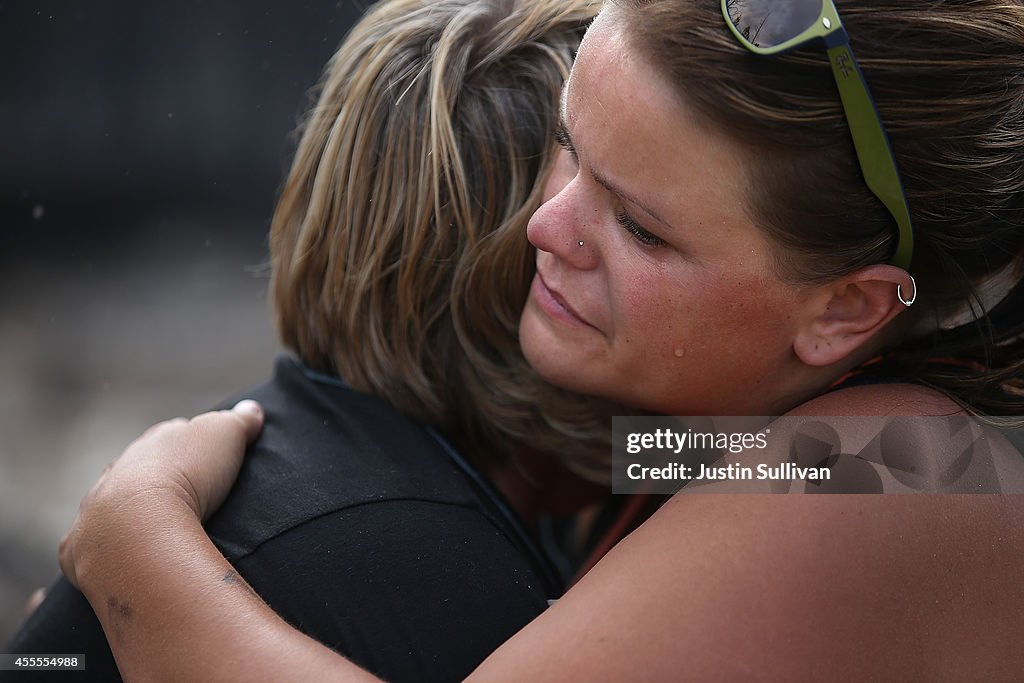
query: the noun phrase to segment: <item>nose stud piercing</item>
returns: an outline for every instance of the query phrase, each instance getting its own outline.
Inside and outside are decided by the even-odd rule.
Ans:
[[[581,240],[577,242],[580,247],[584,246],[584,242],[585,241]]]
[[[901,289],[901,285],[899,283],[897,290],[897,295],[899,299],[906,307],[910,307],[916,299],[917,291],[916,286],[916,282],[912,276],[909,276],[911,280],[913,286],[913,290],[912,294],[909,299],[904,299]]]

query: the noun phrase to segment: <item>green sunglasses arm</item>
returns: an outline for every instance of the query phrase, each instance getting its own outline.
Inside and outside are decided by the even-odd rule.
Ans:
[[[841,44],[827,49],[833,72],[863,175],[865,183],[887,208],[899,226],[897,247],[890,264],[909,270],[913,246],[913,234],[909,210],[891,148],[865,82],[848,44]]]

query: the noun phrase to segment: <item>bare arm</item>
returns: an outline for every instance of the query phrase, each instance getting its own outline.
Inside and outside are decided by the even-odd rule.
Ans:
[[[378,680],[284,622],[259,598],[216,549],[200,523],[221,503],[238,473],[247,441],[251,441],[262,427],[262,412],[251,401],[233,410],[205,414],[190,421],[176,420],[156,425],[134,443],[107,470],[83,501],[77,517],[61,544],[60,559],[65,575],[82,590],[97,613],[125,681],[203,681],[272,680],[362,681]]]
[[[775,496],[717,495],[677,496],[642,527],[615,548],[557,604],[503,645],[474,673],[482,680],[681,680],[869,680],[881,677],[896,680],[1013,680],[1024,664],[1012,634],[1024,627],[1024,589],[1012,579],[1024,542],[1019,496]]]
[[[285,623],[255,594],[209,541],[191,508],[172,498],[152,498],[130,532],[123,535],[97,572],[80,574],[83,591],[97,613],[125,681],[234,681],[285,680],[348,681],[378,680]]]
[[[1014,643],[1024,625],[1024,589],[1016,579],[1016,562],[1024,550],[1024,526],[1018,496],[678,496],[614,550],[566,596],[487,659],[471,678],[482,680],[703,680],[828,678],[856,680],[884,673],[895,678],[1005,678],[1024,667]],[[288,627],[235,577],[199,526],[197,512],[177,495],[150,496],[133,517],[89,502],[82,515],[99,506],[94,522],[129,517],[128,524],[77,555],[80,581],[101,619],[123,672],[129,680],[373,680],[368,674]],[[213,457],[219,447],[208,439],[195,447]],[[982,631],[984,638],[964,638]]]

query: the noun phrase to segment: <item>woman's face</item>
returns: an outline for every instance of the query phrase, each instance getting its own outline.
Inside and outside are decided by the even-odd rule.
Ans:
[[[552,175],[550,198],[531,219],[527,236],[538,250],[536,274],[520,325],[521,344],[528,360],[548,381],[579,392],[607,397],[637,407],[672,414],[763,414],[783,409],[788,384],[785,373],[795,361],[791,343],[800,320],[801,289],[781,281],[772,270],[770,245],[743,210],[746,191],[742,152],[729,139],[702,126],[665,81],[629,48],[614,7],[600,14],[582,44],[565,92],[562,110],[565,140],[571,151]]]

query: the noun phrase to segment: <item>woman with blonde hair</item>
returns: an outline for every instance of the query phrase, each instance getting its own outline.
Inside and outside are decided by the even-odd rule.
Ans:
[[[610,0],[587,31],[563,95],[560,140],[573,156],[576,173],[531,219],[527,232],[537,251],[537,272],[521,319],[520,340],[529,363],[549,382],[644,409],[678,415],[869,416],[1017,418],[1024,406],[1024,281],[1024,5],[1018,0],[844,2],[840,10],[829,0]],[[815,496],[677,495],[616,547],[553,606],[488,657],[471,680],[1018,680],[1023,669],[1024,589],[1017,576],[1024,547],[1024,506],[1017,495],[951,495],[966,489],[935,470],[930,440],[902,439],[891,461],[861,463],[879,482],[887,468],[935,495]],[[124,665],[154,680],[199,672],[209,680],[231,680],[231,670],[208,658],[211,651],[254,654],[263,671],[327,681],[369,680],[369,675],[290,629],[250,594],[222,591],[200,617],[185,614],[167,599],[146,600],[147,610],[189,625],[170,647],[156,648],[158,619],[123,642],[117,654]],[[167,570],[167,557],[121,562],[122,552],[153,547],[137,529],[116,548],[97,548],[96,539],[133,525],[101,489],[87,503],[64,548],[64,566],[97,604],[123,590],[125,575],[110,581],[101,568],[127,565],[129,583],[154,574],[173,597],[196,590]],[[240,457],[241,448],[209,446],[204,466],[176,460],[173,446],[144,438],[101,485],[132,491],[134,474],[153,466],[152,487],[183,470],[204,481]],[[189,579],[207,586],[222,566],[202,532],[194,506],[164,492],[159,506],[179,523],[164,535],[202,554],[187,566]],[[992,446],[986,465],[1019,485],[1024,459],[1013,449]],[[243,611],[246,645],[205,640],[226,615]],[[259,417],[211,416],[218,434],[236,439],[259,428]],[[207,657],[180,663],[174,652]]]
[[[539,514],[572,508],[605,493],[579,477],[607,469],[608,417],[615,412],[608,402],[575,396],[540,380],[523,359],[517,341],[518,318],[535,269],[524,229],[553,170],[556,102],[584,28],[597,9],[585,0],[390,0],[374,6],[353,29],[325,69],[274,214],[270,236],[273,304],[281,337],[294,356],[280,358],[271,381],[244,395],[261,401],[268,423],[232,495],[206,527],[243,578],[302,630],[390,679],[458,678],[561,594],[565,578],[544,552],[535,532]],[[62,581],[8,647],[13,651],[85,653],[90,677],[105,680],[118,676],[99,625],[81,595]],[[126,616],[134,609],[128,597],[107,609]],[[115,644],[122,630],[106,631]]]

